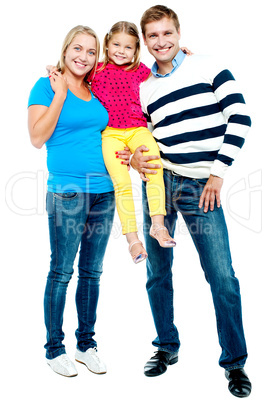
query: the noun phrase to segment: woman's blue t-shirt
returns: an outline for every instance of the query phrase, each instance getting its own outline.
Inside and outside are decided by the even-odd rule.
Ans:
[[[49,173],[48,182],[48,191],[60,193],[73,192],[101,193],[113,191],[113,186],[105,166],[102,153],[102,148],[101,133],[105,128],[108,122],[108,114],[106,110],[91,92],[92,97],[90,101],[85,101],[76,97],[69,89],[56,127],[50,139],[46,142],[47,154],[47,165]],[[28,106],[37,104],[49,107],[54,97],[54,93],[51,87],[49,78],[40,78],[31,91],[29,98]]]

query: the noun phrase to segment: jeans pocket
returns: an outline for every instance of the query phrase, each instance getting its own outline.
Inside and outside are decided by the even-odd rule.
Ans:
[[[71,200],[77,197],[78,193],[74,192],[68,192],[66,193],[54,193],[55,197],[56,197],[63,200]]]
[[[207,178],[202,178],[204,179],[193,179],[193,181],[197,183],[200,187],[204,188],[208,180]]]

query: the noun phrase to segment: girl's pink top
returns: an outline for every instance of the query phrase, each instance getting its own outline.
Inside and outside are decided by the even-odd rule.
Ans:
[[[125,71],[125,66],[119,66],[109,63],[101,72],[97,71],[92,83],[92,90],[93,92],[108,112],[109,116],[108,126],[115,128],[146,127],[147,123],[142,111],[140,102],[139,89],[141,83],[147,79],[150,73],[150,69],[141,62],[137,70],[131,71]],[[97,67],[100,68],[102,64],[101,62]]]

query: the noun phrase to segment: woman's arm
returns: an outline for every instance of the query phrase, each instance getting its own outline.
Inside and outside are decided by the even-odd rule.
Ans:
[[[37,148],[41,148],[48,139],[50,138],[54,131],[58,121],[63,105],[67,95],[68,85],[63,76],[59,75],[53,74],[50,78],[51,87],[55,93],[53,100],[50,106],[48,107],[41,105],[31,105],[28,110],[28,125],[30,136],[31,141],[33,145]]]

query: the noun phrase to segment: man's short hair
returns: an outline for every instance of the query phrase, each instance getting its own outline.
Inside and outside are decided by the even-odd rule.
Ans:
[[[145,11],[141,19],[140,25],[141,25],[142,34],[145,36],[145,29],[147,24],[155,21],[159,21],[164,18],[166,17],[173,20],[175,27],[178,31],[180,27],[180,25],[177,14],[174,11],[167,7],[162,5],[158,5],[152,7]]]

